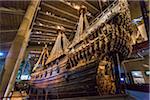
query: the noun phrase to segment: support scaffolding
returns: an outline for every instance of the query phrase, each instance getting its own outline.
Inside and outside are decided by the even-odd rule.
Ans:
[[[19,67],[24,55],[28,42],[29,36],[30,36],[31,26],[35,13],[39,3],[40,3],[40,0],[32,0],[30,3],[28,8],[26,12],[22,22],[20,26],[16,36],[12,44],[8,54],[6,58],[5,65],[5,70],[4,74],[2,78],[2,83],[1,81],[0,89],[1,97],[6,97],[8,96],[10,91],[12,90],[16,77],[16,75],[18,71]]]

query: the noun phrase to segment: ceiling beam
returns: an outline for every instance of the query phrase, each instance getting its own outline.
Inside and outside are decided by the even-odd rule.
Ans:
[[[58,34],[52,33],[48,32],[50,33],[43,33],[45,32],[41,33],[31,32],[31,35],[43,35],[47,36],[56,37],[58,36]]]
[[[100,12],[102,12],[102,5],[101,0],[98,0],[98,1]]]
[[[11,9],[3,7],[0,7],[0,12],[2,13],[15,14],[20,15],[24,15],[25,13],[25,11],[20,9],[20,10],[15,9]]]
[[[50,30],[41,28],[37,28],[33,27],[33,31],[34,30],[45,32],[56,33],[57,35],[57,31],[55,30]]]
[[[13,43],[11,42],[3,42],[5,43],[0,43],[0,46],[9,46]]]
[[[36,40],[40,42],[41,41],[49,41],[49,42],[57,40],[55,38],[51,39],[47,39],[39,38],[35,37],[37,38],[30,38],[30,41]]]
[[[62,26],[66,28],[75,29],[75,27],[74,26],[66,25],[64,24],[51,21],[40,18],[36,18],[37,20],[42,21],[46,23],[48,23],[53,24],[57,26],[57,25]]]
[[[0,33],[6,33],[17,32],[18,30],[19,29],[15,29],[13,30],[0,30]]]
[[[42,5],[43,5],[50,8],[60,12],[61,13],[65,14],[72,17],[76,19],[79,19],[79,17],[73,14],[67,12],[63,10],[57,8],[45,3],[42,3]]]
[[[29,41],[30,43],[34,42],[38,43],[39,42],[47,43],[51,43],[51,44],[56,42],[54,41],[50,41],[42,40],[38,41],[40,40],[31,40]]]
[[[47,36],[41,35],[31,35],[30,38],[39,38],[50,39],[54,39],[55,38],[56,40],[56,37]]]
[[[98,12],[99,10],[91,4],[89,3],[85,0],[83,0],[83,2],[94,10]]]
[[[65,21],[72,24],[77,24],[77,22],[72,21],[65,18],[59,17],[55,15],[53,15],[47,14],[41,11],[39,11],[39,14],[44,14],[42,15],[48,16],[52,18],[54,18],[60,20]]]
[[[76,10],[78,9],[76,9],[72,6],[66,3],[65,0],[58,0],[61,2],[68,6],[69,6],[74,9]]]
[[[51,41],[41,40],[31,40],[30,39],[29,44],[34,43],[40,43],[38,42],[42,43],[46,43],[51,44],[55,43],[55,41]]]
[[[52,29],[57,31],[58,30],[56,26],[49,26],[43,25],[35,24],[35,26],[46,28]],[[65,29],[66,32],[74,32],[76,30]]]

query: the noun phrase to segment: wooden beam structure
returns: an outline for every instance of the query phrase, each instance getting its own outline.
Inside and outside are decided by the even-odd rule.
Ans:
[[[25,13],[25,11],[20,9],[19,10],[15,9],[11,9],[3,7],[0,7],[0,12],[2,13],[15,14],[20,15],[24,15]]]
[[[8,96],[10,92],[13,87],[14,83],[16,79],[16,75],[20,66],[22,60],[28,43],[28,41],[30,34],[32,22],[33,19],[38,5],[40,0],[35,0],[37,1],[32,0],[30,3],[26,12],[23,20],[20,26],[17,34],[12,44],[8,54],[5,61],[5,68],[4,66],[5,71],[4,71],[0,87],[0,90],[1,96],[6,97]]]
[[[57,8],[45,3],[43,3],[41,4],[55,10],[67,15],[68,15],[76,19],[80,18],[79,17],[70,13],[69,13]]]

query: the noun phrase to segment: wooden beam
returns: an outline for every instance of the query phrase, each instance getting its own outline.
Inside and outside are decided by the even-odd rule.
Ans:
[[[49,39],[53,39],[57,37],[54,37],[42,35],[31,35],[30,38],[40,38]]]
[[[55,10],[59,12],[67,15],[72,17],[76,19],[79,19],[79,17],[70,13],[67,12],[63,10],[57,8],[45,3],[42,3],[42,5],[43,5],[50,8]]]
[[[102,12],[102,5],[101,0],[98,0],[100,12]]]
[[[36,30],[45,32],[56,33],[57,35],[57,31],[53,30],[49,30],[41,28],[37,28],[33,27],[33,30]]]
[[[28,41],[30,34],[31,29],[30,28],[32,27],[30,27],[32,23],[32,21],[36,11],[36,9],[38,6],[40,2],[39,1],[39,0],[34,1],[32,0],[28,6],[28,7],[24,16],[22,23],[21,23],[15,38],[10,48],[7,56],[5,62],[5,70],[3,74],[3,76],[1,82],[0,89],[0,93],[1,97],[5,97],[4,98],[9,96],[11,90],[12,90],[14,83],[16,79],[16,75],[20,66],[21,62],[23,59],[23,57],[25,53],[28,42]]]
[[[58,30],[57,27],[53,26],[49,26],[43,25],[35,24],[35,26],[46,28],[52,29],[57,31]],[[76,30],[65,29],[66,32],[74,32]]]
[[[41,41],[55,41],[57,39],[49,39],[37,38],[30,38],[30,41],[35,41],[33,40],[38,41],[40,42]]]
[[[5,43],[0,43],[0,47],[5,46],[9,46],[13,43],[11,42],[3,42]]]
[[[72,6],[66,3],[65,0],[58,0],[61,2],[68,6],[69,6],[74,9],[76,10],[78,9],[76,9]]]
[[[51,43],[49,42],[54,43],[56,41],[48,41],[42,40],[38,41],[40,40],[33,40],[35,39],[28,41],[30,42],[38,42],[36,43],[41,42],[45,43],[43,42],[47,43]]]
[[[41,11],[39,11],[39,14],[44,14],[42,15],[48,16],[52,18],[59,19],[57,20],[65,21],[72,24],[77,24],[77,22],[66,19],[59,17],[55,15],[50,15],[45,13]]]
[[[49,33],[43,33],[45,32],[41,33],[31,32],[31,35],[42,35],[46,36],[57,37],[58,34],[47,32]]]
[[[42,21],[46,23],[50,23],[50,24],[62,26],[66,28],[75,29],[75,27],[73,26],[67,25],[60,23],[55,22],[47,20],[41,18],[37,18],[37,20]]]
[[[13,30],[0,30],[0,33],[6,33],[17,32],[18,30],[19,29],[15,29]]]
[[[11,9],[3,7],[0,7],[0,12],[2,13],[15,14],[20,15],[24,15],[25,13],[25,11],[23,10]]]
[[[98,12],[99,10],[91,4],[89,3],[85,0],[83,0],[84,3],[93,9]]]

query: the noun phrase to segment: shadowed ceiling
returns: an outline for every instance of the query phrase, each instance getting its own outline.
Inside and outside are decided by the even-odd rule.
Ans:
[[[79,11],[76,9],[80,6],[83,5],[87,7],[87,12],[88,10],[87,16],[89,23],[108,6],[113,1],[97,0],[70,0],[72,1],[66,0],[42,0],[37,10],[37,13],[34,21],[33,26],[30,37],[29,44],[28,46],[29,50],[33,50],[38,49],[36,50],[41,50],[45,43],[48,44],[49,48],[52,48],[56,39],[57,35],[57,26],[63,26],[65,29],[65,33],[68,39],[72,40],[73,37],[76,30],[79,18]],[[0,36],[1,36],[0,41],[0,45],[1,51],[7,52],[9,49],[11,44],[15,37],[20,25],[22,21],[30,1],[26,0],[22,0],[20,1],[0,1],[0,14],[1,12],[0,21],[1,25]]]

